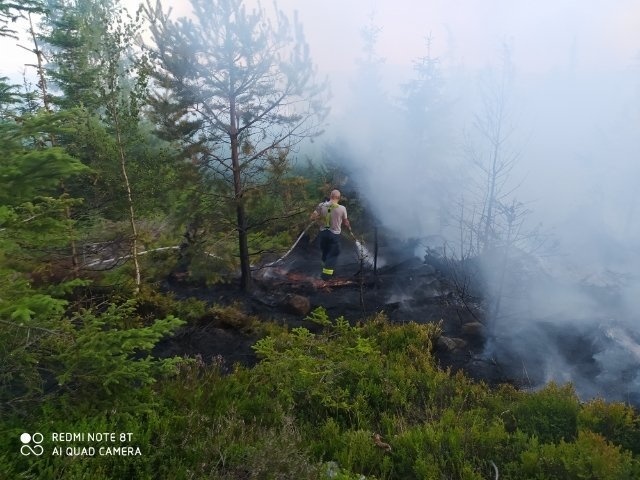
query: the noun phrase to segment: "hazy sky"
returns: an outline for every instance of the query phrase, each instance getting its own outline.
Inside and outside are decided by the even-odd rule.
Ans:
[[[419,2],[414,0],[331,0],[315,1],[281,0],[277,4],[285,11],[298,10],[314,55],[323,70],[349,69],[361,46],[358,31],[373,12],[375,23],[383,29],[380,35],[380,53],[390,65],[405,65],[424,53],[423,40],[429,34],[433,36],[436,54],[450,55],[454,61],[477,67],[493,60],[498,46],[504,38],[513,43],[515,50],[515,63],[528,70],[543,70],[565,61],[573,49],[579,48],[578,62],[585,66],[607,67],[628,65],[640,42],[640,3],[636,0],[461,0],[428,0]]]
[[[382,28],[379,43],[380,54],[389,65],[409,66],[411,61],[424,53],[424,38],[431,33],[435,54],[455,63],[463,62],[466,66],[477,67],[493,61],[500,42],[506,39],[513,45],[515,64],[527,71],[546,70],[566,61],[573,54],[578,67],[629,67],[640,45],[640,1],[636,0],[405,0],[280,0],[276,3],[286,12],[297,10],[316,62],[322,73],[350,72],[361,47],[359,31],[373,13],[374,23]],[[13,76],[21,74],[29,53],[15,47],[16,40],[2,39],[0,45],[3,53],[0,64],[3,74]],[[189,0],[165,0],[164,5],[173,8],[176,13],[188,13]],[[138,0],[123,0],[124,5],[132,7],[138,4]],[[270,8],[271,2],[263,0],[262,5]],[[251,0],[246,5],[257,3]]]

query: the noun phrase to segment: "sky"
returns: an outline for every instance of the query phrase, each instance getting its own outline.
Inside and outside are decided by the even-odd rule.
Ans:
[[[338,0],[311,1],[281,0],[277,3],[285,12],[296,10],[305,29],[312,53],[321,71],[332,72],[347,72],[353,68],[354,58],[358,56],[361,46],[359,31],[372,15],[374,23],[380,26],[379,52],[389,65],[403,67],[410,65],[412,60],[424,54],[424,38],[432,36],[435,54],[444,58],[451,64],[461,63],[468,67],[481,67],[493,62],[501,43],[506,40],[514,46],[514,62],[525,72],[543,72],[565,63],[571,55],[577,54],[576,62],[580,68],[597,68],[628,67],[636,54],[640,28],[640,2],[632,0],[545,0],[532,2],[527,0],[431,0],[418,2],[411,0],[353,0],[346,2]]]
[[[389,64],[402,66],[423,53],[421,41],[430,34],[440,48],[440,53],[451,55],[454,61],[477,67],[492,61],[497,47],[505,39],[513,42],[516,53],[515,62],[526,70],[541,71],[565,61],[576,43],[584,52],[579,59],[583,64],[600,67],[627,65],[636,51],[632,46],[640,31],[640,3],[632,0],[545,0],[533,2],[525,0],[431,0],[418,2],[410,0],[352,0],[348,2],[337,0],[311,1],[279,0],[278,5],[285,11],[298,10],[315,57],[322,70],[338,69],[348,71],[359,48],[358,29],[368,21],[369,16],[373,14],[374,22],[381,26],[380,52]]]
[[[577,68],[629,68],[637,55],[640,32],[640,2],[635,0],[438,0],[294,0],[278,0],[277,6],[291,16],[295,10],[304,27],[311,52],[320,72],[332,76],[335,91],[342,92],[344,79],[352,72],[361,48],[360,29],[372,19],[380,27],[379,54],[391,68],[409,69],[413,60],[424,54],[424,39],[429,35],[433,40],[433,52],[451,64],[461,64],[475,69],[494,62],[501,43],[507,41],[512,45],[515,62],[523,72],[542,72],[562,66],[572,55]],[[4,75],[19,77],[24,70],[25,54],[12,39],[1,39],[0,44],[3,52],[0,68]],[[164,0],[163,6],[172,8],[177,15],[189,14],[189,0]],[[123,5],[132,11],[139,4],[139,0],[122,0]],[[248,0],[244,3],[249,6],[257,4],[256,0]],[[263,1],[261,5],[271,9],[271,2]],[[26,38],[22,44],[30,46]]]
[[[504,312],[529,312],[519,320],[528,322],[526,328],[514,318],[504,318],[500,324],[503,344],[520,345],[519,356],[530,350],[546,353],[545,379],[565,380],[572,377],[559,352],[550,350],[551,342],[527,343],[545,335],[534,328],[537,318],[552,318],[574,329],[576,324],[601,326],[604,318],[617,329],[605,331],[599,358],[603,374],[640,369],[640,322],[635,314],[640,308],[640,194],[640,0],[278,0],[278,7],[290,15],[297,12],[320,76],[329,76],[333,98],[327,141],[342,137],[345,165],[352,170],[362,197],[367,199],[383,226],[401,237],[418,239],[440,235],[450,241],[455,225],[443,226],[441,206],[446,204],[450,220],[462,198],[470,206],[469,186],[482,180],[463,147],[483,109],[482,88],[500,69],[501,45],[508,44],[514,76],[509,93],[509,128],[514,129],[507,146],[518,157],[508,186],[516,192],[510,197],[527,204],[529,226],[540,226],[558,246],[554,253],[537,259],[544,275],[530,279],[526,297],[504,299]],[[365,108],[353,109],[353,100],[363,89],[353,85],[362,48],[361,29],[371,22],[380,29],[376,53],[385,60],[381,70],[384,88],[396,101],[402,84],[412,77],[412,62],[426,53],[426,37],[431,38],[431,55],[439,60],[448,112],[436,121],[437,134],[424,150],[400,127],[399,118],[372,100]],[[0,73],[19,82],[25,64],[34,60],[12,40],[0,39]],[[617,287],[618,302],[614,307],[599,304],[584,291],[584,286]],[[613,373],[597,386],[582,378],[582,391],[591,394],[604,386],[612,392],[617,378]],[[190,13],[187,0],[164,1],[178,16]],[[640,372],[628,380],[640,403]],[[494,274],[496,265],[486,264],[487,278]],[[316,141],[316,154],[320,154],[324,141]],[[137,0],[122,2],[133,9]],[[482,142],[474,146],[483,154]],[[269,10],[272,2],[261,2]]]

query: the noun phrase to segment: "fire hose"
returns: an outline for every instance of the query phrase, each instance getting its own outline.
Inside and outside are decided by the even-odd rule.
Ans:
[[[275,261],[270,263],[265,266],[268,267],[274,266],[284,260],[294,249],[308,230],[315,222],[311,222],[302,232],[288,251],[281,257]]]
[[[350,234],[355,244],[359,260],[372,264],[373,262],[371,254],[366,247],[363,242],[357,239],[350,229]],[[287,252],[278,259],[265,265],[265,267],[271,267],[276,265],[281,262],[293,251],[305,234],[306,234],[310,227],[314,225],[315,221],[309,224],[302,232]]]

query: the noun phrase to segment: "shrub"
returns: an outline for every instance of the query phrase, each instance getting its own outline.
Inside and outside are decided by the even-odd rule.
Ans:
[[[178,359],[157,360],[150,356],[150,351],[160,339],[183,324],[182,320],[172,316],[157,321],[151,326],[140,328],[126,328],[127,319],[134,314],[135,302],[131,301],[120,305],[110,304],[104,312],[98,314],[90,310],[80,311],[68,326],[67,330],[72,339],[67,348],[55,355],[52,362],[56,369],[58,385],[64,387],[70,400],[79,404],[110,403],[117,399],[123,403],[128,403],[139,391],[140,387],[153,383],[158,376],[174,372]]]
[[[558,442],[562,440],[570,441],[576,438],[578,413],[580,408],[579,401],[571,385],[561,386],[551,383],[539,391],[520,396],[517,402],[511,409],[518,429],[530,435],[535,436],[543,443]]]
[[[631,451],[635,454],[640,454],[640,418],[635,410],[630,406],[620,403],[608,403],[601,399],[595,399],[582,406],[578,416],[578,425],[580,429],[587,429],[602,435],[609,441]]]
[[[163,364],[144,356],[150,345],[180,322],[172,320],[155,322],[144,329],[126,328],[126,317],[140,313],[132,303],[109,305],[101,312],[90,311],[63,327],[70,346],[66,355],[55,349],[58,372],[66,373],[67,400],[76,410],[62,410],[60,397],[47,399],[42,408],[33,410],[29,419],[15,415],[3,420],[0,442],[0,471],[13,478],[41,479],[70,478],[123,478],[188,480],[199,479],[421,480],[450,478],[472,480],[499,478],[622,480],[640,478],[640,466],[636,452],[638,416],[630,407],[596,400],[581,406],[570,386],[550,385],[535,393],[522,392],[508,386],[493,389],[437,367],[430,350],[438,327],[412,324],[392,325],[380,314],[366,324],[352,326],[343,318],[331,320],[321,308],[311,315],[324,329],[315,334],[303,328],[268,327],[269,334],[254,345],[262,361],[252,369],[237,366],[229,373],[217,361],[207,365],[199,358]],[[131,431],[144,451],[142,457],[82,458],[46,457],[27,459],[14,456],[21,432],[48,431]],[[380,448],[371,436],[377,432],[392,449]],[[233,317],[240,311],[239,306],[214,310]]]
[[[575,442],[567,442],[562,440],[557,444],[535,444],[528,450],[522,454],[522,465],[520,471],[520,475],[525,478],[542,478],[552,480],[630,480],[640,478],[640,465],[634,461],[630,452],[625,452],[619,447],[607,442],[603,437],[596,433],[584,431],[579,433]]]

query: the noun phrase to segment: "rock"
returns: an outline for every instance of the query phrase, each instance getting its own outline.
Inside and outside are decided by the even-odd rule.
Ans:
[[[452,338],[456,345],[456,349],[458,350],[462,350],[466,348],[468,344],[466,341],[460,338]]]
[[[447,351],[452,352],[458,348],[455,339],[441,335],[437,341],[437,348],[443,351]]]
[[[476,321],[474,322],[467,323],[462,326],[462,333],[471,336],[484,336],[485,326],[481,323]]]
[[[467,347],[467,343],[464,339],[448,337],[441,335],[437,341],[437,348],[443,351],[453,352],[453,351],[465,349]]]
[[[304,316],[308,315],[311,309],[311,304],[309,298],[301,295],[293,294],[291,295],[287,295],[284,300],[284,305],[285,309],[291,313],[298,315]]]

